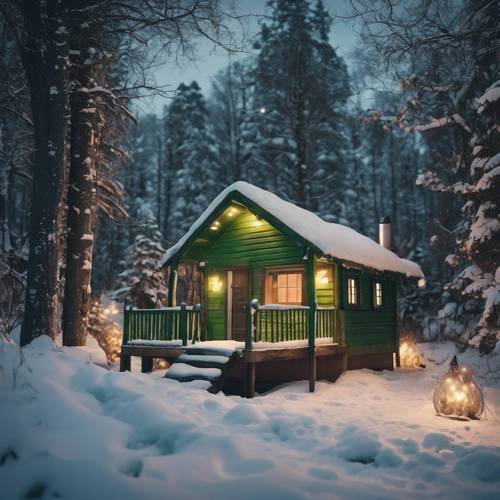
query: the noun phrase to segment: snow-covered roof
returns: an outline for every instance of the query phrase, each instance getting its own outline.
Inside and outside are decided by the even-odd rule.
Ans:
[[[344,225],[327,222],[311,212],[284,200],[272,193],[243,181],[239,181],[232,184],[222,191],[194,223],[184,236],[174,245],[167,250],[162,260],[162,265],[167,264],[183,247],[191,238],[196,231],[208,221],[222,204],[229,199],[232,193],[238,193],[260,207],[264,211],[272,216],[323,253],[323,255],[357,264],[381,271],[388,271],[403,274],[408,277],[424,278],[423,272],[418,264],[399,257],[371,239]]]

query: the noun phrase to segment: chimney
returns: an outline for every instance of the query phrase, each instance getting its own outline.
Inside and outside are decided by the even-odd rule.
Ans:
[[[389,249],[389,250],[393,251],[393,234],[392,221],[390,216],[385,216],[380,220],[379,227],[378,236],[379,244],[385,248]]]

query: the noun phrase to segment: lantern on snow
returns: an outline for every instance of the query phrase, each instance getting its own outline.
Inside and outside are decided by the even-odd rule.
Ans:
[[[401,340],[399,348],[400,360],[400,366],[404,368],[416,368],[422,365],[420,352],[415,342],[412,339],[406,338]]]
[[[433,401],[437,414],[442,416],[472,419],[478,419],[482,413],[484,408],[484,401],[482,393],[480,389],[475,382],[471,371],[465,367],[459,367],[456,356],[455,355],[450,364],[448,372],[445,376],[441,378],[436,387],[434,392]]]

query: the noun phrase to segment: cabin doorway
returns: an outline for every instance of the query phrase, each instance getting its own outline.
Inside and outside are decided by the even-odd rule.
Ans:
[[[235,269],[227,271],[227,282],[228,286],[227,301],[227,338],[236,341],[245,341],[245,331],[246,305],[249,300],[249,273],[248,269]]]

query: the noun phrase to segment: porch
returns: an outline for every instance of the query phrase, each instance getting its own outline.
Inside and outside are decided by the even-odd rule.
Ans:
[[[202,327],[203,310],[199,305],[170,307],[151,310],[124,308],[124,333],[120,359],[120,371],[130,370],[132,355],[142,358],[142,372],[151,372],[154,358],[166,359],[171,364],[166,376],[182,381],[203,380],[210,383],[210,391],[222,390],[253,397],[257,386],[265,389],[284,382],[309,378],[309,391],[315,390],[315,381],[319,378],[334,380],[346,369],[347,361],[345,342],[341,335],[340,318],[336,309],[332,307],[261,305],[255,299],[245,307],[245,341],[206,341],[206,331]]]

